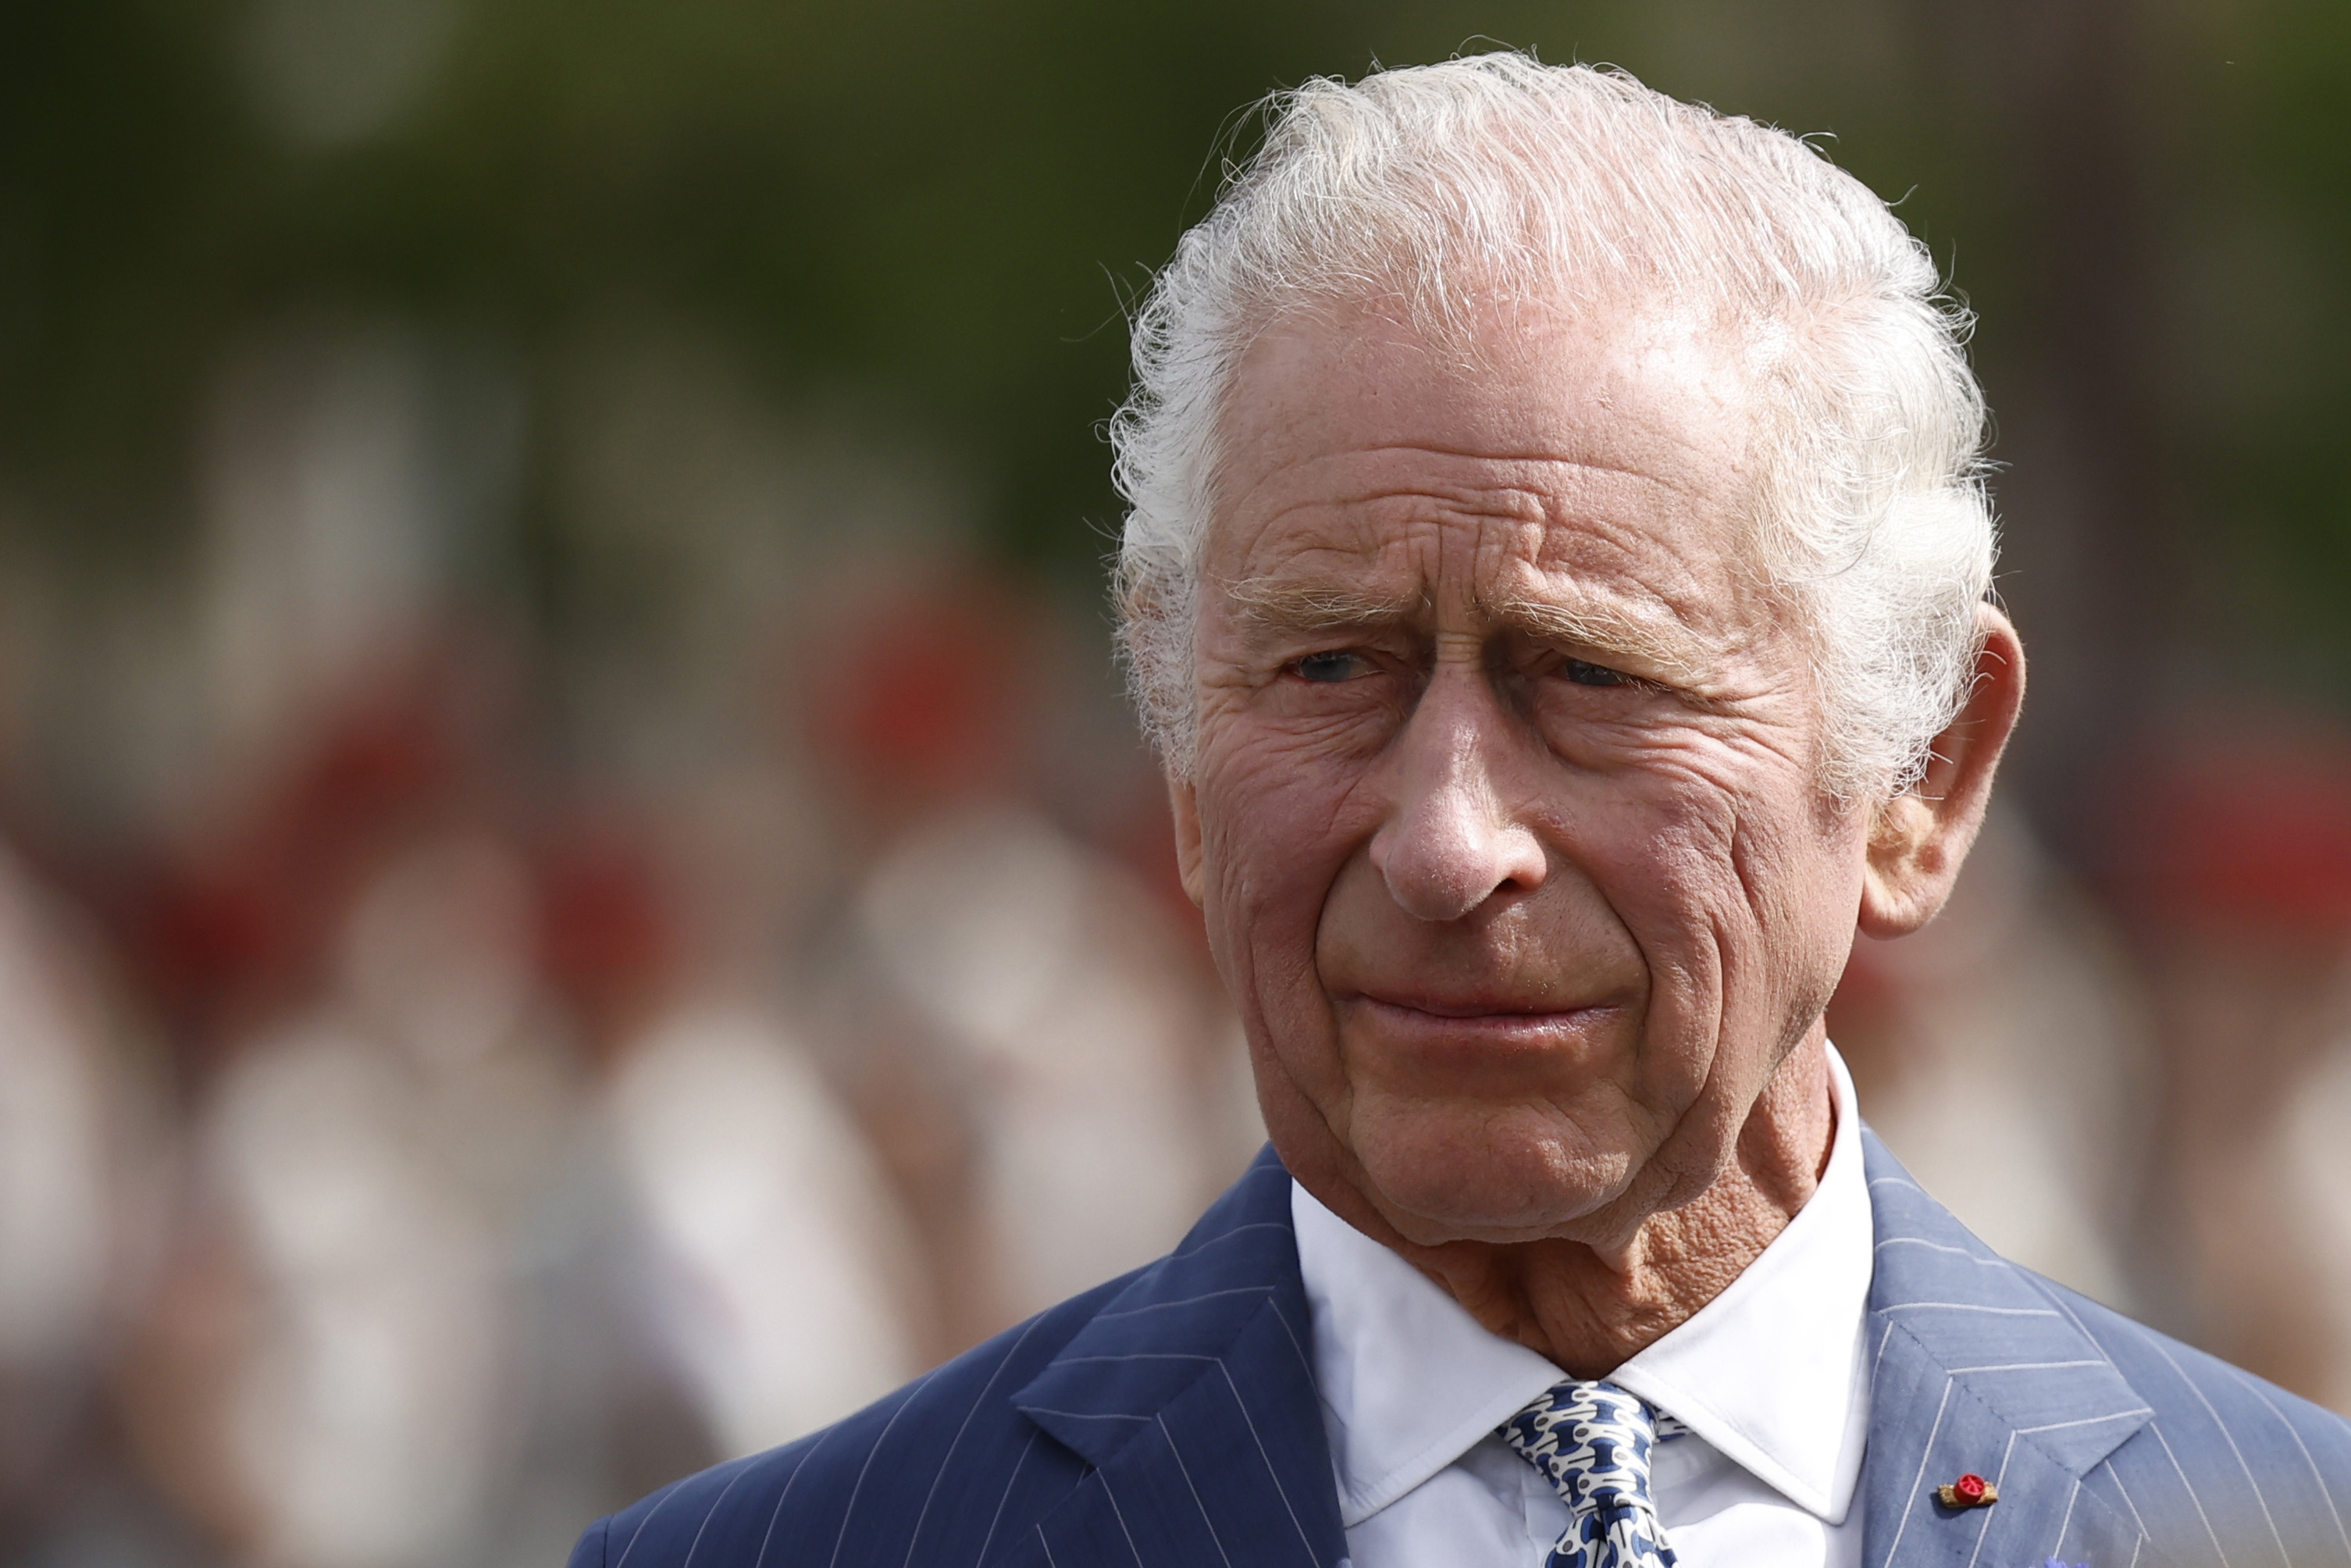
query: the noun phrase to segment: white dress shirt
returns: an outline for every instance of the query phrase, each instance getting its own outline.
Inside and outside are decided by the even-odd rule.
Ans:
[[[1656,1448],[1652,1480],[1659,1518],[1684,1568],[1857,1568],[1862,1520],[1853,1507],[1869,1415],[1864,1328],[1874,1260],[1873,1225],[1851,1081],[1832,1048],[1830,1061],[1837,1124],[1828,1165],[1813,1197],[1718,1299],[1612,1372],[1609,1379],[1687,1423],[1691,1434]],[[1294,1183],[1292,1201],[1301,1270],[1311,1313],[1314,1364],[1353,1568],[1538,1568],[1568,1524],[1568,1511],[1548,1481],[1494,1434],[1496,1427],[1566,1375],[1541,1354],[1489,1333],[1445,1291],[1396,1254],[1354,1229]]]

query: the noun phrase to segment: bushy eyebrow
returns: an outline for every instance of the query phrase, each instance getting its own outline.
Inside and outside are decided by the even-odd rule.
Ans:
[[[1610,658],[1625,658],[1643,667],[1641,672],[1678,685],[1695,680],[1699,671],[1692,661],[1694,639],[1686,632],[1677,636],[1649,622],[1624,615],[1587,613],[1541,601],[1520,599],[1480,606],[1492,622],[1550,644],[1580,647],[1600,654],[1604,663]]]
[[[1328,583],[1287,583],[1258,577],[1227,583],[1225,589],[1238,609],[1244,630],[1253,634],[1270,635],[1385,625],[1403,621],[1427,608],[1426,592],[1382,596]]]
[[[1580,611],[1536,599],[1480,601],[1479,612],[1495,628],[1518,632],[1543,643],[1571,647],[1593,654],[1599,663],[1621,658],[1638,666],[1640,673],[1678,685],[1695,679],[1692,639],[1625,615]],[[1424,591],[1384,596],[1337,584],[1249,579],[1226,584],[1246,635],[1264,641],[1288,634],[1393,626],[1426,611],[1429,601]]]

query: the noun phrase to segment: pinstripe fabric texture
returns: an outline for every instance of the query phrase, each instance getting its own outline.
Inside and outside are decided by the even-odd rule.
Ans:
[[[590,1528],[573,1553],[573,1568],[1071,1568],[1080,1565],[1332,1568],[1345,1553],[1333,1480],[1309,1360],[1310,1322],[1291,1227],[1289,1176],[1268,1149],[1168,1258],[1058,1307],[960,1357],[841,1424],[783,1448],[690,1478]]]
[[[1864,1132],[1877,1249],[1870,1322],[1872,1415],[1861,1490],[1867,1568],[1949,1563],[2035,1568],[2051,1559],[2106,1568],[2128,1565],[2351,1566],[2351,1425],[2233,1367],[2164,1337],[1996,1256],[1917,1186],[1875,1136]],[[1934,1489],[1969,1470],[1993,1479],[2001,1500],[1989,1508],[1954,1512],[1938,1505]]]
[[[1346,1552],[1308,1354],[1309,1321],[1291,1228],[1288,1177],[1269,1149],[1169,1258],[1050,1310],[822,1433],[685,1479],[590,1528],[571,1568],[1331,1568]],[[2092,1568],[2351,1566],[2351,1425],[1999,1259],[1917,1187],[1876,1139],[1864,1133],[1878,1249],[1871,1297],[1872,1416],[1860,1496],[1866,1568],[2040,1568],[2051,1558]],[[1934,1488],[1970,1469],[1994,1479],[2001,1501],[1980,1511],[1943,1510]]]

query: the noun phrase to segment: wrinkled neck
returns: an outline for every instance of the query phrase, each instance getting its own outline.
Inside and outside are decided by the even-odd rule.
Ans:
[[[1720,1173],[1695,1201],[1646,1216],[1622,1244],[1602,1247],[1565,1239],[1505,1243],[1462,1241],[1420,1247],[1390,1234],[1379,1238],[1437,1283],[1490,1332],[1527,1346],[1578,1377],[1602,1377],[1689,1318],[1721,1293],[1768,1248],[1815,1192],[1827,1164],[1836,1125],[1824,1030],[1817,1025],[1778,1071],[1751,1110]]]

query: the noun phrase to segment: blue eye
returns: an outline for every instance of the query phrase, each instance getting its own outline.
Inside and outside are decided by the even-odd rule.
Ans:
[[[1325,684],[1343,682],[1353,679],[1367,672],[1368,662],[1357,654],[1346,652],[1322,652],[1306,655],[1296,661],[1292,668],[1301,678],[1311,683]]]
[[[1571,683],[1593,686],[1614,686],[1625,684],[1629,678],[1616,670],[1571,658],[1565,661],[1564,673]]]

